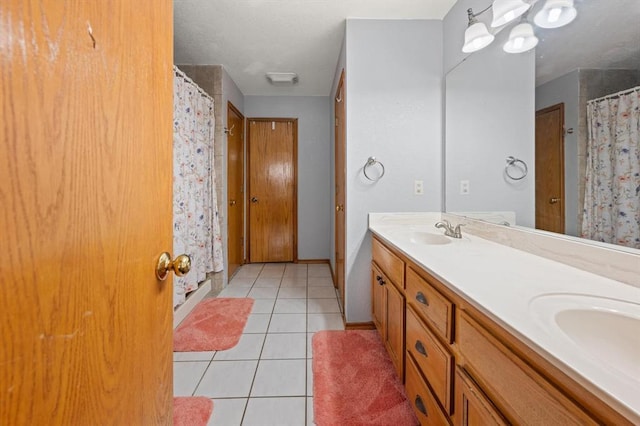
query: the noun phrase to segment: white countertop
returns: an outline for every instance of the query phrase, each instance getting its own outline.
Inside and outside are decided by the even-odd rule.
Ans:
[[[440,213],[371,213],[369,217],[369,229],[380,238],[432,273],[469,302],[503,326],[555,365],[635,423],[640,423],[640,346],[626,363],[631,366],[631,371],[619,371],[619,364],[602,359],[607,350],[615,351],[614,347],[606,347],[598,354],[585,350],[557,329],[550,327],[541,313],[532,306],[544,295],[559,295],[556,300],[563,300],[570,296],[582,295],[623,302],[631,311],[632,318],[640,319],[640,288],[616,281],[463,232],[463,239],[452,239],[449,244],[435,245],[414,242],[416,233],[444,234],[433,226],[440,218]],[[634,332],[640,336],[640,329]]]

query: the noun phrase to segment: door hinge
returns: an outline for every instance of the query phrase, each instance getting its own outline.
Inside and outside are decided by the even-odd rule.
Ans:
[[[338,127],[339,125],[339,120],[337,116],[335,119],[335,126]]]

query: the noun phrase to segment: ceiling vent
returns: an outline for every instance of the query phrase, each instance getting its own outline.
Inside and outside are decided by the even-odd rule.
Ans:
[[[267,80],[272,84],[277,85],[293,85],[298,83],[298,76],[296,73],[284,72],[286,73],[274,72],[267,72],[266,75]]]

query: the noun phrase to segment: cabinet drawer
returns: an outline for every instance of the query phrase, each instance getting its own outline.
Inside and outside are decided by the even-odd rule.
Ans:
[[[448,351],[428,329],[422,322],[414,312],[412,308],[407,308],[406,315],[406,344],[407,352],[411,354],[417,365],[427,380],[436,397],[445,409],[450,415],[452,406],[451,402],[452,396],[452,372],[453,358]]]
[[[457,340],[464,367],[471,372],[478,383],[493,402],[513,424],[560,424],[564,425],[577,424],[597,424],[584,411],[501,343],[465,312],[459,311]]]
[[[379,241],[375,237],[372,240],[372,259],[395,285],[402,289],[404,288],[404,262],[397,256],[388,249]]]
[[[405,386],[408,399],[421,425],[448,425],[449,423],[446,417],[437,404],[426,384],[423,380],[411,356],[407,356],[406,361],[406,382]]]
[[[406,297],[407,301],[416,311],[424,316],[435,331],[448,343],[452,343],[453,304],[424,279],[420,276],[410,267],[407,268],[406,291]]]

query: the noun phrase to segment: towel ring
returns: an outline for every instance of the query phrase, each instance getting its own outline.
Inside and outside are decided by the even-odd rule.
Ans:
[[[363,168],[363,172],[366,178],[371,181],[375,182],[382,178],[384,176],[385,172],[385,168],[383,164],[377,160],[376,159],[376,158],[372,156],[373,157],[369,157]],[[371,178],[367,173],[367,167],[377,165],[375,164],[380,165],[381,169],[381,174],[376,178]]]
[[[521,180],[528,175],[528,168],[526,163],[522,160],[516,158],[512,156],[508,156],[506,160],[507,164],[505,167],[505,173],[510,179],[515,180]],[[513,176],[508,172],[511,167],[517,168],[521,171],[522,175],[518,177]],[[515,165],[519,163],[521,167]]]

